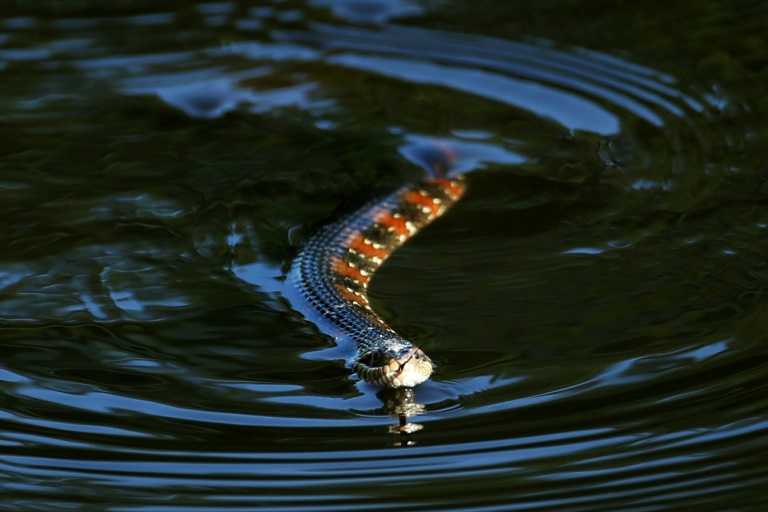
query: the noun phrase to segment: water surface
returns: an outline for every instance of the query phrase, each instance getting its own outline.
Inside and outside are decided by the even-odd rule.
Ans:
[[[768,216],[765,181],[767,45],[760,2],[648,4],[610,8],[587,2],[525,2],[309,1],[161,4],[149,2],[5,6],[0,24],[1,133],[0,185],[0,351],[0,460],[3,510],[392,510],[762,510],[768,476],[762,455],[768,448],[766,267]],[[336,343],[291,301],[284,278],[304,238],[337,215],[420,175],[421,146],[434,139],[453,146],[461,158],[456,169],[467,173],[468,193],[460,203],[391,258],[371,283],[371,301],[392,326],[424,348],[440,367],[409,403],[411,435],[392,435],[398,399],[358,383],[348,370],[353,347]]]

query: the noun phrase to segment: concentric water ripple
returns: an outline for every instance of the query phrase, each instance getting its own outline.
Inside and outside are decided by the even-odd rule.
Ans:
[[[228,2],[104,15],[76,10],[46,15],[23,12],[0,21],[0,70],[5,76],[3,137],[0,278],[2,288],[0,446],[4,511],[92,507],[111,510],[584,510],[757,510],[768,477],[760,455],[767,449],[765,261],[768,215],[755,119],[760,107],[724,84],[676,73],[672,66],[649,67],[641,47],[604,52],[521,34],[503,38],[425,27],[430,11],[417,2],[317,2],[249,6]],[[419,150],[430,139],[451,145],[460,157],[456,170],[468,173],[469,193],[455,208],[394,256],[371,283],[375,309],[437,359],[438,372],[410,398],[377,393],[349,376],[350,346],[337,346],[314,325],[311,312],[294,310],[282,278],[303,238],[336,214],[416,176],[424,162]],[[398,436],[394,409],[408,405],[414,432]]]

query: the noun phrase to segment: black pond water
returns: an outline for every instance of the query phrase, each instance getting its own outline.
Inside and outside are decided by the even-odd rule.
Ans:
[[[768,168],[768,19],[761,2],[543,2],[378,0],[241,2],[17,2],[0,3],[0,479],[2,510],[462,510],[473,511],[762,510],[768,478],[768,348],[767,340]],[[347,366],[353,347],[336,345],[288,301],[283,279],[302,240],[337,214],[420,175],[413,147],[435,139],[458,148],[469,191],[458,205],[394,256],[371,283],[372,302],[388,322],[427,350],[440,366],[432,380],[414,390],[410,436],[390,435],[392,400],[355,381]]]

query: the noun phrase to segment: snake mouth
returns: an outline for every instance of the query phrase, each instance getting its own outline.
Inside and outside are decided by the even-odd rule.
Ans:
[[[408,347],[397,352],[380,349],[369,350],[361,354],[356,361],[354,369],[360,378],[369,383],[378,386],[391,388],[406,387],[413,387],[427,380],[433,371],[433,362],[420,349],[413,347]]]

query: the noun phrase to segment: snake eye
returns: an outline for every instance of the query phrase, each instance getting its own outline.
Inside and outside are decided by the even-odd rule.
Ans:
[[[374,366],[379,360],[381,355],[380,351],[376,350],[377,351],[371,351],[363,360],[369,366]]]
[[[416,352],[413,357],[415,358],[413,359],[419,360],[421,356],[420,357],[420,353]]]

